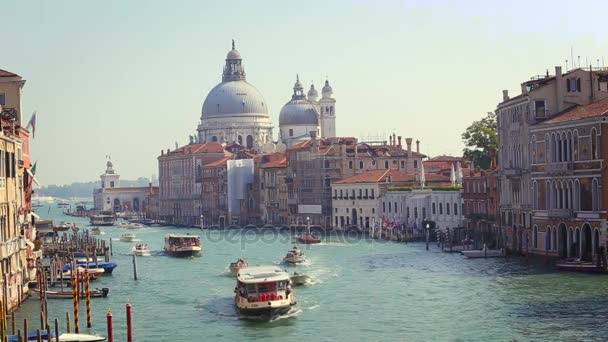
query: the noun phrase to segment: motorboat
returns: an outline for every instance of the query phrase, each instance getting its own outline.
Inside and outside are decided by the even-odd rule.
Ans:
[[[95,227],[91,229],[91,235],[101,235],[105,234],[100,227]]]
[[[236,276],[237,276],[240,270],[248,267],[248,264],[244,259],[240,258],[235,262],[230,263],[229,268],[231,275]]]
[[[259,318],[271,320],[278,316],[287,314],[296,303],[296,297],[295,292],[292,288],[289,274],[278,267],[274,266],[254,266],[241,270],[237,276],[237,282],[235,290],[235,304],[238,311],[242,316]]]
[[[147,244],[139,243],[134,246],[133,245],[132,251],[134,255],[139,256],[151,256],[149,248]]]
[[[98,335],[94,335],[75,333],[64,333],[59,335],[59,342],[97,342],[106,341],[106,338],[102,336]]]
[[[297,241],[300,243],[307,244],[316,244],[321,242],[321,239],[317,237],[310,233],[305,233],[297,237]]]
[[[95,262],[88,262],[77,261],[78,272],[82,272],[86,269],[91,273],[111,274],[116,267],[117,267],[117,263],[113,262],[105,262],[101,261]],[[72,269],[72,264],[66,264],[63,268],[64,273],[65,272]],[[103,270],[103,272],[100,271]]]
[[[135,238],[136,237],[135,235],[130,233],[125,233],[127,234],[121,234],[119,239],[123,242],[132,242]]]
[[[129,223],[126,228],[129,229],[140,229],[144,227],[142,224],[138,223]]]
[[[304,274],[299,274],[298,272],[294,272],[294,274],[290,276],[291,281],[293,285],[304,285],[312,282],[313,281],[312,277],[309,276]]]
[[[505,256],[504,251],[503,249],[494,250],[492,249],[488,249],[484,244],[484,248],[480,250],[464,250],[460,252],[466,257],[469,258],[484,258],[503,257]]]
[[[127,222],[123,222],[125,221],[121,222],[118,225],[119,228],[124,228],[124,229],[128,228],[130,224]]]
[[[290,250],[289,250],[283,260],[287,263],[290,264],[300,264],[306,261],[306,259],[304,253],[296,246],[295,246]]]
[[[106,273],[105,269],[100,267],[91,267],[86,269],[89,273],[90,279],[96,279],[96,278],[101,276]],[[59,274],[57,278],[63,277],[64,279],[68,279],[72,277],[72,264],[68,264],[64,266],[62,270],[62,274]],[[78,263],[77,268],[78,273],[82,276],[85,272],[85,268],[83,265],[79,264]]]
[[[51,299],[73,299],[73,291],[57,291],[47,290],[43,293],[45,297]],[[109,292],[109,288],[103,288],[99,289],[91,289],[90,294],[91,298],[98,298],[107,297]],[[40,298],[41,292],[39,289],[35,288],[30,290],[39,296]],[[83,290],[80,294],[80,298],[85,298],[86,295]]]
[[[202,248],[200,238],[201,237],[193,235],[185,234],[167,234],[165,237],[165,243],[164,247],[165,253],[172,256],[179,257],[187,257],[196,256],[200,255]]]
[[[588,261],[583,261],[579,259],[575,258],[566,258],[558,261],[557,266],[558,270],[575,272],[590,273],[607,273],[607,269],[600,264]]]

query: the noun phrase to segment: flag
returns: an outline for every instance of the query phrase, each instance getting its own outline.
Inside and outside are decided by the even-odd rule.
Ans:
[[[34,176],[36,172],[37,163],[36,161],[33,166],[30,169],[31,172]]]
[[[32,137],[35,138],[36,120],[37,113],[34,111],[26,127],[26,128],[31,130],[32,134]]]
[[[29,169],[26,169],[27,172],[31,178],[33,182],[37,184],[39,186],[41,186],[37,179],[35,177],[37,163],[33,163],[35,164]]]

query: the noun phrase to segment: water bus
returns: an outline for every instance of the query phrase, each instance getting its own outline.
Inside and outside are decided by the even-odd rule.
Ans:
[[[278,267],[274,266],[256,266],[243,269],[237,274],[237,282],[235,290],[235,304],[238,311],[242,316],[259,318],[270,320],[281,315],[287,314],[296,303],[296,297],[295,292],[292,288],[289,274]]]

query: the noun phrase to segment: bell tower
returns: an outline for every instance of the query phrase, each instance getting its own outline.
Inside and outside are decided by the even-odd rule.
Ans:
[[[108,160],[106,164],[106,169],[105,173],[100,176],[101,180],[101,188],[103,189],[114,188],[120,187],[120,177],[113,169],[113,164],[111,161],[109,156],[108,155]]]
[[[319,101],[319,105],[321,122],[321,135],[323,138],[336,137],[335,118],[335,105],[336,101],[333,96],[333,90],[327,79],[323,88],[322,89],[322,96]]]

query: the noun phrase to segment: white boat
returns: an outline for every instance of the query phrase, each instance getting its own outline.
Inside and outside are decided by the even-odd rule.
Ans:
[[[165,253],[172,256],[179,257],[185,257],[196,256],[200,255],[202,249],[201,244],[200,237],[198,236],[186,234],[169,234],[165,236],[165,243],[164,247]]]
[[[60,342],[97,342],[106,341],[106,338],[102,336],[96,335],[83,334],[69,333],[62,333],[64,334],[60,334],[59,339]],[[55,340],[54,336],[51,340],[51,341],[55,342]],[[47,340],[42,340],[45,341],[49,341]]]
[[[296,272],[294,272],[294,274],[290,276],[291,281],[293,285],[304,285],[312,282],[313,281],[312,277],[309,276],[304,274],[300,274]]]
[[[129,223],[126,228],[129,229],[140,229],[144,227],[142,224],[138,223]]]
[[[237,283],[235,291],[235,304],[238,311],[242,316],[261,318],[269,320],[281,315],[287,314],[296,303],[295,291],[291,288],[291,281],[288,273],[275,266],[254,266],[241,270],[237,277]]]
[[[125,229],[129,227],[129,223],[127,222],[123,222],[125,221],[121,222],[118,225],[119,228],[125,228]]]
[[[303,252],[296,246],[295,246],[290,250],[289,250],[283,260],[287,263],[290,264],[298,264],[303,263],[307,260]]]
[[[495,250],[485,248],[481,250],[466,250],[461,252],[465,257],[470,258],[485,258],[504,257],[504,253],[503,249]]]
[[[120,241],[127,242],[131,242],[135,239],[135,235],[130,233],[125,233],[127,234],[121,234],[120,237]]]
[[[147,244],[139,243],[132,248],[132,250],[133,254],[137,256],[151,256],[150,251]]]
[[[91,235],[101,235],[106,234],[100,229],[102,228],[96,227],[95,227],[91,229]]]
[[[248,267],[248,264],[244,259],[240,258],[236,261],[238,262],[234,262],[229,265],[229,269],[232,275],[236,277],[240,270]]]

